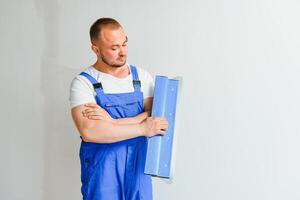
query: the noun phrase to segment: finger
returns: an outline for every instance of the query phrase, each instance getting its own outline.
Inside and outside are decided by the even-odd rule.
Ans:
[[[168,123],[166,122],[157,122],[156,125],[162,127],[168,127]]]
[[[162,131],[166,133],[167,131],[167,129],[159,129]]]
[[[157,124],[166,124],[169,122],[163,118],[156,118],[152,120],[154,121],[153,122]]]
[[[92,111],[88,113],[85,113],[86,116],[99,116],[103,117],[104,115],[100,112]]]
[[[94,115],[96,116],[90,115],[92,116],[88,116],[88,119],[95,120],[99,120],[104,119],[100,116]]]
[[[98,112],[98,110],[94,109],[87,109],[81,113],[86,114],[94,113]]]
[[[156,117],[153,119],[160,121],[165,120],[166,122],[166,118],[164,117]]]
[[[106,112],[104,109],[99,106],[95,106],[97,107],[90,107],[84,110],[85,111],[97,111]]]
[[[83,109],[82,113],[86,113],[90,111],[94,111],[96,109],[92,108],[88,108],[84,110]]]
[[[158,129],[157,134],[161,135],[165,135],[166,133],[167,132],[163,130],[159,130]]]
[[[96,103],[87,103],[83,105],[87,106],[98,106],[98,104]]]
[[[167,130],[168,128],[168,126],[166,125],[159,125],[157,128],[160,130]]]
[[[159,121],[163,118],[161,117],[153,117],[152,119],[155,121]]]
[[[97,104],[93,103],[88,103],[83,106],[90,107],[101,107]]]
[[[82,113],[84,116],[91,115],[89,114],[94,113],[98,111],[90,110],[85,110],[87,111],[83,111]]]
[[[88,109],[84,110],[84,113],[95,112],[101,112],[101,110],[100,109],[92,108],[90,109]]]
[[[167,121],[163,118],[154,118],[153,121],[158,123],[165,122]]]
[[[164,118],[157,118],[154,120],[158,123],[164,123],[165,124],[169,122]]]

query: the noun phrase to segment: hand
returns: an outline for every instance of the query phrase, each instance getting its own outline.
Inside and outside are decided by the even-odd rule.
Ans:
[[[89,118],[87,119],[96,120],[104,120],[112,122],[114,119],[110,116],[108,112],[102,108],[97,104],[93,103],[87,103],[89,104],[85,104],[86,109],[82,111],[83,116]]]
[[[168,128],[168,123],[166,119],[162,117],[158,117],[154,118],[150,117],[148,117],[141,123],[142,133],[143,135],[147,137],[151,137],[158,134],[163,135],[165,135]]]

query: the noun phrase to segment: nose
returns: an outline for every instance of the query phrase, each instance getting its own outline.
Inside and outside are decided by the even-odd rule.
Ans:
[[[122,56],[126,55],[127,49],[126,45],[125,47],[121,46],[120,50],[119,55]]]

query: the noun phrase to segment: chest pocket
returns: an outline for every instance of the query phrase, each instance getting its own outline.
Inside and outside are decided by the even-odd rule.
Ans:
[[[143,102],[139,101],[134,101],[132,102],[116,103],[112,103],[108,102],[103,104],[103,107],[111,116],[112,117],[116,119],[116,118],[120,118],[133,117],[143,112]]]

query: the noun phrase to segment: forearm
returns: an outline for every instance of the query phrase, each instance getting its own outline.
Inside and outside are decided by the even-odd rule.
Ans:
[[[145,120],[150,114],[150,113],[151,112],[147,111],[145,112],[144,112],[134,117],[126,118],[124,118],[114,119],[114,123],[117,124],[121,125],[121,124],[125,125],[123,124],[138,124]]]
[[[168,127],[166,119],[162,118],[155,118],[147,117],[146,119],[142,120],[145,117],[146,113],[142,114],[138,117],[136,122],[143,120],[139,123],[127,124],[121,124],[115,123],[110,120],[91,120],[83,116],[84,105],[79,105],[71,110],[73,119],[76,126],[81,135],[83,140],[87,142],[102,143],[112,143],[129,139],[138,137],[140,136],[151,137],[158,134],[165,134]]]
[[[88,142],[103,143],[111,143],[120,141],[137,137],[142,136],[143,136],[144,132],[142,128],[141,124],[137,123],[131,124],[122,124],[112,123],[107,121],[101,120],[94,120],[90,122],[88,126],[82,129],[81,134],[83,137],[84,141]]]

